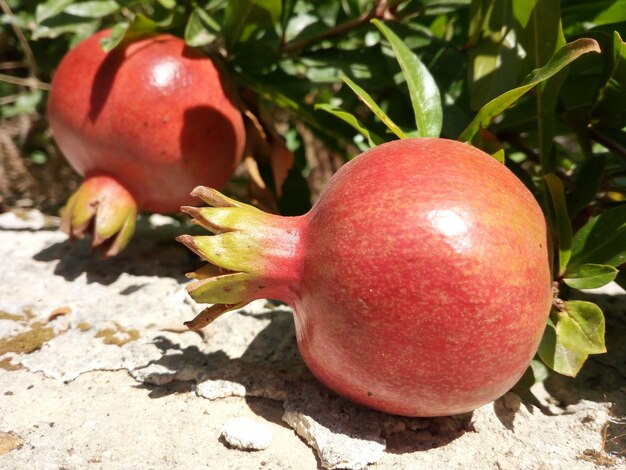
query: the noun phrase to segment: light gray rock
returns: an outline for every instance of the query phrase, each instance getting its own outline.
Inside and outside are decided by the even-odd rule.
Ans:
[[[232,418],[225,422],[223,428],[221,436],[230,446],[242,450],[251,450],[255,451],[267,449],[270,445],[272,440],[272,433],[270,427],[261,422],[245,416],[240,417]]]
[[[285,403],[285,412],[282,419],[288,424],[310,445],[316,450],[323,469],[362,469],[372,463],[381,461],[387,443],[380,437],[381,429],[379,420],[381,416],[350,404],[341,399],[332,398],[317,387],[305,390],[303,399],[289,400]]]
[[[19,209],[14,211],[2,213],[0,215],[0,229],[9,230],[39,230],[53,226],[58,223],[58,218],[43,214],[43,213],[37,210]]]
[[[183,273],[197,267],[197,259],[170,239],[182,228],[163,219],[152,223],[150,230],[139,226],[135,239],[119,257],[106,261],[89,256],[87,244],[67,245],[65,235],[52,230],[0,229],[0,341],[11,346],[0,358],[0,363],[23,368],[16,371],[0,370],[0,432],[18,434],[25,444],[0,457],[0,468],[142,468],[228,468],[315,469],[321,464],[324,468],[475,469],[516,468],[581,470],[599,468],[600,457],[624,465],[618,454],[625,446],[626,384],[626,307],[623,296],[594,294],[607,314],[609,354],[592,357],[576,380],[554,376],[522,398],[512,393],[468,415],[429,419],[395,417],[361,408],[329,392],[310,375],[298,353],[291,310],[260,300],[239,311],[228,313],[198,334],[182,326],[203,307],[188,300]],[[228,417],[260,415],[273,432],[273,444],[262,453],[240,453],[233,461],[230,448],[205,444],[217,440]],[[50,319],[60,308],[65,314]]]

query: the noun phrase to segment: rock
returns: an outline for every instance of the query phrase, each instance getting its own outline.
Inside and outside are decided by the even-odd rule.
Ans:
[[[103,461],[116,468],[230,468],[311,469],[319,468],[426,469],[562,468],[588,470],[608,455],[623,467],[624,424],[620,424],[626,412],[626,304],[624,295],[593,294],[607,315],[607,354],[592,357],[575,380],[554,375],[524,396],[511,393],[471,414],[439,418],[405,418],[378,413],[352,404],[328,391],[308,372],[297,350],[292,312],[285,306],[259,301],[238,311],[225,314],[198,335],[182,326],[203,307],[186,301],[184,272],[193,270],[198,263],[171,238],[181,228],[162,219],[162,227],[139,230],[128,248],[117,258],[105,261],[89,255],[88,243],[67,244],[65,235],[54,230],[2,229],[0,220],[0,365],[0,431],[18,435],[25,443],[0,457],[0,468],[85,468]],[[271,422],[285,421],[286,426],[273,426],[273,444],[261,453],[240,453],[235,463],[227,446],[202,446],[202,435],[219,436],[227,419],[253,413]]]
[[[230,446],[242,450],[262,450],[266,449],[270,446],[272,439],[272,433],[270,428],[266,424],[247,417],[243,416],[229,419],[224,425],[221,436]]]
[[[58,220],[58,218],[46,215],[37,210],[15,209],[14,210],[0,214],[0,229],[17,230],[40,230],[54,225]]]
[[[362,469],[370,464],[380,461],[384,453],[386,442],[381,436],[381,426],[380,419],[383,415],[355,406],[340,398],[333,397],[316,387],[304,390],[304,396],[295,400],[288,400],[285,404],[285,411],[283,418],[304,440],[316,450],[323,469]]]

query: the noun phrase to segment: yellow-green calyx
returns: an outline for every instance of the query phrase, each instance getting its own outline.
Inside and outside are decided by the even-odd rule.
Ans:
[[[134,233],[137,214],[137,205],[133,196],[120,183],[108,176],[100,175],[87,178],[84,182],[70,198],[61,212],[61,230],[68,234],[71,240],[80,239],[88,235],[92,235],[92,247],[100,249],[105,257],[114,256],[124,249]]]
[[[199,236],[181,235],[178,240],[211,264],[186,276],[197,280],[187,286],[187,290],[196,302],[216,304],[204,310],[194,320],[185,323],[189,328],[196,329],[204,327],[223,313],[243,306],[253,300],[270,296],[277,293],[290,279],[293,271],[285,267],[294,257],[300,232],[291,219],[266,213],[252,206],[235,201],[210,188],[197,186],[191,194],[201,199],[211,207],[200,208],[184,206],[181,210],[193,217],[193,222],[209,230],[213,235]]]

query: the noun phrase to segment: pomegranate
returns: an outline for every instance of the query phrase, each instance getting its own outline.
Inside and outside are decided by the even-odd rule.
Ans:
[[[201,186],[192,192],[213,207],[182,207],[199,224],[216,234],[203,236],[184,235],[178,239],[220,270],[204,267],[188,276],[197,279],[187,287],[195,301],[215,304],[187,324],[192,328],[202,327],[219,315],[258,298],[275,298],[293,306],[299,349],[310,370],[331,389],[353,401],[384,412],[410,416],[437,416],[468,412],[503,395],[520,378],[535,353],[546,324],[552,298],[546,224],[541,209],[530,192],[503,164],[468,144],[436,138],[398,140],[371,149],[344,165],[334,176],[310,213],[290,218],[267,214]]]
[[[62,228],[73,238],[80,238],[87,234],[93,235],[93,246],[103,246],[105,255],[114,255],[126,245],[133,233],[137,210],[166,213],[177,212],[180,205],[191,203],[189,192],[198,184],[221,187],[229,178],[242,156],[245,138],[242,116],[230,99],[225,85],[214,63],[200,51],[189,47],[179,38],[165,34],[145,37],[105,53],[98,42],[111,33],[107,30],[98,33],[82,42],[63,58],[53,78],[48,105],[48,115],[52,131],[61,150],[74,169],[86,179],[62,210]]]

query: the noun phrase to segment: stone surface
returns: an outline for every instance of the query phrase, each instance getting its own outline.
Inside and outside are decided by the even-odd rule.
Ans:
[[[287,307],[262,301],[225,315],[200,333],[188,331],[182,324],[201,309],[187,298],[184,274],[200,264],[194,255],[170,240],[179,232],[190,230],[165,219],[143,220],[127,250],[111,261],[90,256],[87,243],[67,245],[64,235],[50,227],[50,218],[20,213],[18,226],[13,216],[0,218],[0,469],[43,468],[261,468],[278,469],[353,468],[591,469],[606,464],[624,467],[626,396],[626,320],[624,294],[588,294],[601,304],[607,316],[609,354],[592,357],[577,379],[554,376],[532,388],[532,393],[511,393],[469,415],[429,419],[394,417],[355,406],[324,388],[308,372],[297,351],[292,315]],[[227,420],[243,415],[269,427],[273,444],[261,452],[246,452],[219,443]]]
[[[261,422],[245,416],[232,418],[225,422],[221,435],[224,439],[226,443],[235,448],[243,450],[262,450],[266,449],[270,446],[272,439],[271,429],[265,424]]]

